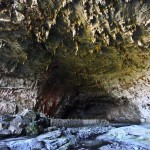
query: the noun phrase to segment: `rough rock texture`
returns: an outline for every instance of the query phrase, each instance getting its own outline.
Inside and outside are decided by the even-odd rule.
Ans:
[[[45,115],[41,113],[37,113],[31,110],[26,110],[19,115],[0,115],[0,140],[7,138],[17,137],[22,136],[34,136],[47,132],[55,130],[58,128],[69,128],[85,127],[94,126],[98,125],[103,127],[105,129],[106,126],[106,129],[110,127],[118,127],[131,125],[132,124],[120,123],[111,123],[106,120],[94,119],[59,119],[49,118],[45,116]],[[93,132],[93,134],[97,134],[100,132],[97,132],[97,128],[93,129],[94,130],[89,132],[91,136],[91,132]],[[87,138],[89,135],[89,134],[86,130],[86,132],[82,138]],[[81,137],[85,130],[81,131]],[[80,133],[79,136],[80,138]]]
[[[129,149],[129,150],[134,148],[139,149],[144,149],[142,150],[150,149],[149,138],[149,129],[150,131],[149,125],[147,126],[136,126],[137,125],[133,126],[123,127],[119,128],[110,130],[109,132],[104,135],[96,137],[98,138],[96,139],[107,141],[119,142],[120,143],[115,143],[111,145],[105,146],[101,148],[100,149],[100,150],[111,149],[109,150],[118,149]]]
[[[103,127],[99,125],[95,126],[94,126],[75,128],[57,128],[53,131],[45,133],[41,135],[33,137],[27,137],[13,138],[2,140],[0,142],[0,149],[17,150],[35,149],[46,150],[57,150],[55,149],[62,150],[110,150],[150,150],[150,142],[149,144],[150,136],[150,130],[149,126],[130,126],[117,128],[107,127]],[[137,131],[141,131],[140,133]]]
[[[5,138],[17,137],[22,136],[30,135],[31,136],[40,134],[45,132],[46,128],[50,126],[50,124],[49,119],[45,116],[35,112],[31,110],[26,110],[19,115],[0,115],[0,140],[1,140]]]
[[[150,31],[150,4],[149,0],[87,0],[78,0],[74,1],[70,0],[32,0],[28,1],[24,0],[0,0],[0,94],[0,114],[11,113],[15,113],[25,108],[35,108],[51,116],[70,118],[107,118],[113,121],[126,122],[150,122],[150,96]]]

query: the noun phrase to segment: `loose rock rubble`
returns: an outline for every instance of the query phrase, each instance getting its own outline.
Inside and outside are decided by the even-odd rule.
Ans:
[[[50,126],[49,122],[47,117],[42,114],[29,110],[26,110],[19,115],[11,116],[10,115],[0,116],[0,150],[33,150],[37,149],[44,150],[99,150],[150,150],[150,125],[138,125],[120,126],[113,124],[101,125],[103,124],[85,126],[81,127],[56,127]]]
[[[44,117],[44,114],[41,118],[40,114],[33,112],[35,111],[30,110],[26,110],[19,115],[8,115],[0,116],[0,139],[4,138],[13,137],[17,137],[23,135],[21,136],[30,135],[37,135],[44,132],[44,129],[49,126],[49,123],[46,117]]]

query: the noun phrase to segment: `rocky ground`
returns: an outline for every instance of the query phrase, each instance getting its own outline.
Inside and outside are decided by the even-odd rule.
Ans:
[[[150,125],[129,125],[106,123],[101,124],[93,125],[78,127],[65,127],[51,126],[49,118],[40,113],[36,113],[30,110],[26,110],[19,115],[6,115],[0,116],[0,150],[56,150],[54,149],[61,150],[150,150]]]

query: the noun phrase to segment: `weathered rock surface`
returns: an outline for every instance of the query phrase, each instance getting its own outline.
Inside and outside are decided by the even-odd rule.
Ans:
[[[94,126],[75,128],[58,128],[54,131],[48,132],[38,136],[34,137],[27,137],[13,138],[7,139],[0,141],[0,149],[19,150],[32,149],[53,150],[57,149],[62,150],[79,150],[83,149],[94,150],[134,150],[132,149],[141,150],[150,150],[150,145],[149,141],[150,137],[149,132],[150,134],[150,128],[148,124],[148,126],[144,126],[140,125],[140,126],[135,125],[124,127],[115,128],[113,127],[104,127],[97,125],[99,126]],[[137,131],[141,131],[140,133]]]
[[[131,123],[137,124],[144,123],[150,123],[150,4],[149,0],[60,0],[0,0],[0,116],[0,149],[13,150],[35,149],[48,150],[84,149],[117,150],[150,150],[150,129],[149,125],[136,125],[124,127],[118,127],[122,125],[114,122]],[[63,120],[49,119],[45,115],[58,118],[72,118],[77,120]],[[108,124],[99,124],[100,119],[109,120]],[[97,126],[77,127],[91,124],[98,124]],[[31,110],[35,109],[45,114],[38,114]],[[76,128],[68,128],[68,126],[73,126]],[[19,137],[29,135],[31,137]],[[94,119],[92,122],[88,119]],[[111,120],[114,123],[110,124]]]
[[[12,115],[2,116],[0,120],[2,127],[0,130],[0,150],[19,150],[38,149],[53,150],[57,149],[62,150],[82,150],[80,149],[96,150],[100,149],[101,150],[111,150],[119,149],[123,150],[128,149],[146,150],[150,150],[150,124],[140,125],[133,125],[117,123],[112,123],[107,121],[101,120],[87,120],[89,119],[79,120],[75,119],[75,120],[47,118],[44,114],[40,114],[35,112],[31,110],[26,110],[19,115],[10,116]]]
[[[12,116],[10,115],[0,116],[0,118],[3,118],[0,121],[0,135],[1,133],[0,139],[2,139],[10,137],[29,136],[33,136],[41,134],[46,132],[53,131],[60,127],[61,128],[77,127],[81,127],[95,125],[101,125],[104,127],[112,126],[117,127],[115,126],[120,126],[129,125],[127,124],[114,124],[110,123],[106,120],[94,119],[86,119],[82,120],[78,119],[59,119],[49,118],[44,115],[45,114],[35,112],[32,110],[24,110],[20,115],[16,115]],[[97,130],[96,128],[94,131],[93,129],[93,134],[96,134]]]
[[[118,149],[137,149],[141,149],[146,150],[150,149],[150,127],[149,125],[145,126],[139,126],[135,125],[133,126],[123,127],[110,130],[108,133],[97,137],[98,140],[116,142],[116,145],[115,143],[111,145],[100,148],[100,150],[111,149],[109,150]]]
[[[37,113],[31,110],[27,110],[26,108],[20,115],[4,115],[0,116],[0,139],[11,137],[15,137],[29,135],[37,135],[43,133],[44,133],[44,129],[46,129],[50,124],[48,118],[44,117],[42,117]]]
[[[14,114],[26,108],[31,109],[35,107],[46,114],[57,117],[70,118],[106,118],[118,122],[132,122],[136,123],[145,122],[150,122],[150,109],[149,105],[150,101],[149,94],[150,96],[150,33],[150,5],[149,0],[116,0],[112,1],[108,0],[76,0],[78,1],[66,0],[59,1],[53,0],[33,0],[29,1],[23,0],[0,0],[0,94],[0,114]]]

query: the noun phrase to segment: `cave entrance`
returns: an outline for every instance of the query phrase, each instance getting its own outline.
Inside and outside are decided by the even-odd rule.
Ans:
[[[67,118],[72,119],[107,119],[107,114],[111,108],[117,107],[117,106],[113,101],[112,97],[108,96],[103,96],[99,97],[90,97],[83,99],[80,98],[76,100],[75,101],[71,106],[67,107],[66,108],[62,117],[62,118],[67,119]]]

